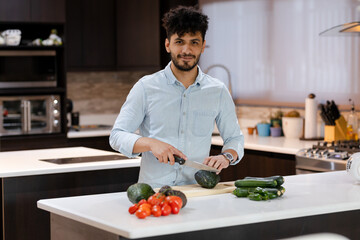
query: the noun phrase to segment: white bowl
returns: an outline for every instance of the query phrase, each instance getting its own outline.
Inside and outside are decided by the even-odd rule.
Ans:
[[[282,126],[285,138],[300,138],[303,134],[303,118],[301,117],[283,117],[282,120]]]

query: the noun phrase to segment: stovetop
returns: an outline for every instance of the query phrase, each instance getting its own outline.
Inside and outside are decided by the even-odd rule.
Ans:
[[[322,171],[328,171],[345,170],[347,161],[352,154],[356,152],[360,152],[360,141],[358,140],[356,141],[353,140],[349,141],[341,141],[327,142],[321,141],[309,148],[302,149],[296,153],[296,168],[306,170],[321,172]]]

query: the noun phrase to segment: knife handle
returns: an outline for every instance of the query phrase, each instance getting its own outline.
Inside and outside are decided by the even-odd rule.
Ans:
[[[182,158],[178,156],[174,155],[175,162],[180,163],[178,164],[183,165],[185,162],[186,161]]]

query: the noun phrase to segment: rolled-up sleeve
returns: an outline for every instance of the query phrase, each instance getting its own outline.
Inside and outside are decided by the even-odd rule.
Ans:
[[[138,81],[133,87],[128,95],[126,100],[122,107],[118,116],[115,122],[112,130],[110,134],[109,142],[111,147],[115,150],[120,152],[128,157],[135,157],[140,154],[133,154],[133,148],[135,143],[141,136],[134,133],[139,127],[143,120],[145,116],[145,92],[141,81]]]
[[[222,151],[229,149],[236,151],[238,155],[238,160],[231,164],[233,165],[237,164],[242,158],[244,154],[244,137],[239,125],[236,113],[235,105],[231,96],[228,90],[224,87],[221,96],[219,107],[219,113],[216,119],[216,123],[219,130],[221,136],[224,142],[223,146]]]

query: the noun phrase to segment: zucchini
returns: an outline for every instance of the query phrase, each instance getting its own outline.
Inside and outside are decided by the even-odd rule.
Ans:
[[[285,188],[283,186],[279,186],[281,187],[278,187],[278,189],[281,193],[280,197],[281,196],[285,193]]]
[[[272,179],[268,179],[259,178],[255,179],[244,179],[236,180],[235,182],[235,186],[238,187],[277,187],[277,181]]]
[[[284,182],[284,180],[283,176],[277,175],[276,176],[264,177],[246,177],[243,179],[247,179],[251,180],[255,179],[260,180],[267,180],[271,179],[272,180],[276,180],[277,182],[277,187],[281,186]]]
[[[236,188],[233,192],[234,195],[238,197],[247,197],[249,194],[248,188]]]
[[[248,197],[250,200],[259,201],[263,200],[262,196],[258,193],[252,193],[251,194],[250,193]]]

